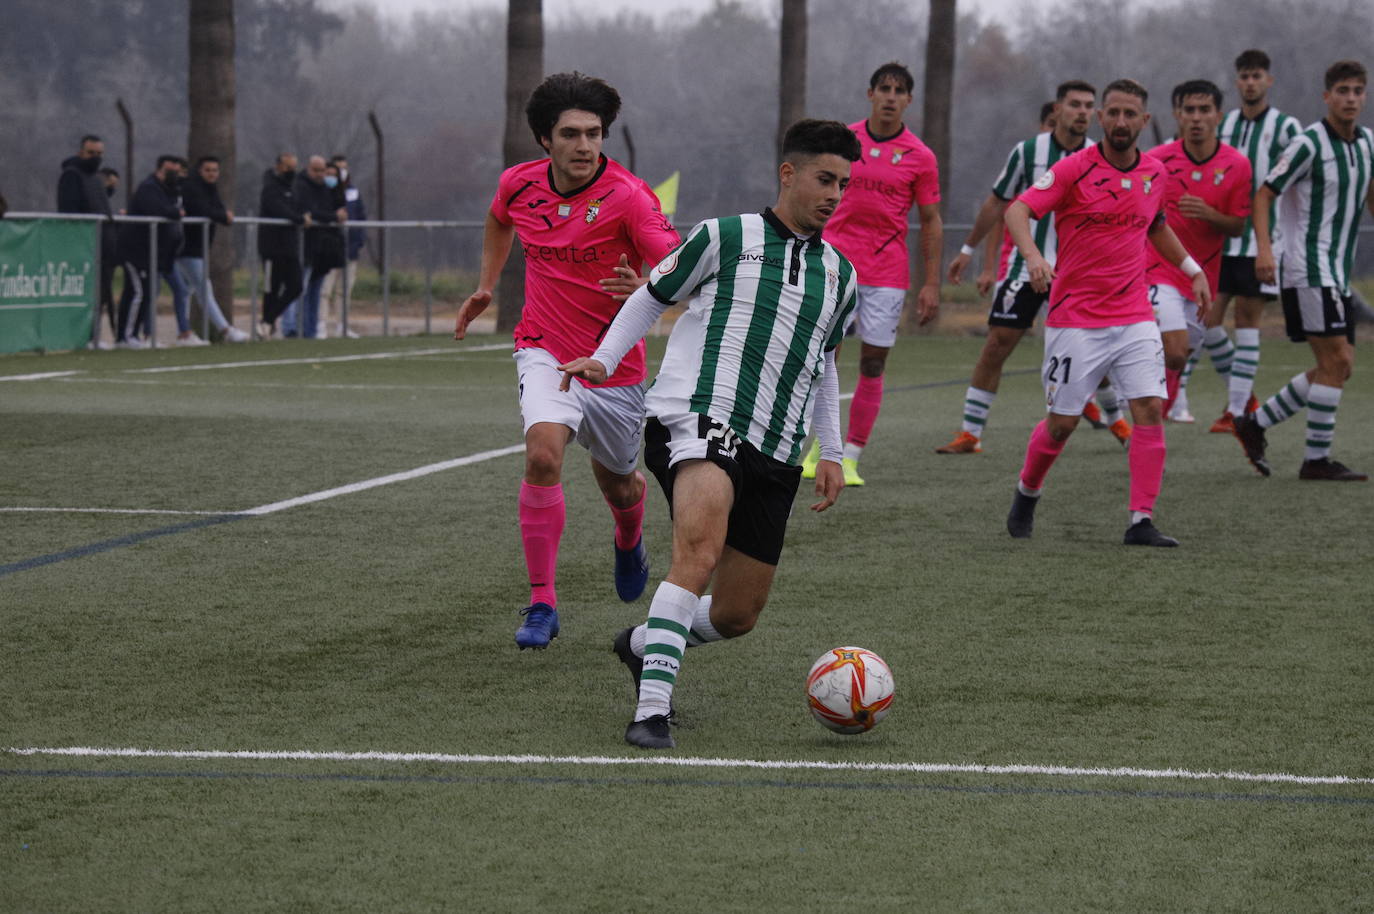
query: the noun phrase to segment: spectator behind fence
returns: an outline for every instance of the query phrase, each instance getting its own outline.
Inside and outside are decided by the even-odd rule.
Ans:
[[[309,216],[299,207],[294,189],[297,163],[296,155],[285,153],[278,155],[275,165],[264,173],[259,206],[260,217],[289,220],[295,226],[261,225],[258,235],[258,253],[268,266],[262,308],[262,336],[269,338],[273,335],[278,318],[300,294],[302,286],[299,234],[296,225],[309,225]]]
[[[347,231],[347,245],[345,265],[340,269],[329,272],[325,278],[321,293],[319,337],[324,338],[333,319],[336,292],[340,292],[338,280],[342,278],[343,291],[340,296],[348,296],[350,301],[356,277],[359,257],[366,242],[365,229],[350,227]],[[336,154],[330,158],[330,164],[337,168],[348,221],[352,223],[367,220],[367,212],[359,189],[354,185],[347,157],[341,154]],[[359,336],[348,328],[340,308],[336,331],[339,336],[354,338]]]
[[[105,179],[101,172],[104,144],[99,136],[88,134],[81,138],[78,154],[63,161],[57,188],[57,209],[58,213],[102,215],[108,220],[112,213],[110,197],[105,188]],[[100,306],[107,316],[112,332],[116,332],[112,282],[117,256],[117,236],[115,223],[107,220],[100,225],[100,267],[99,286]]]
[[[149,224],[127,223],[121,225],[118,234],[118,258],[124,269],[124,286],[120,300],[115,331],[117,347],[140,349],[149,345],[138,338],[136,331],[142,328],[146,334],[151,326],[158,285],[157,276],[170,270],[181,241],[181,210],[177,188],[180,172],[180,156],[164,154],[158,158],[155,172],[140,183],[130,204],[129,215],[158,217],[169,221],[157,226],[157,262],[153,263],[149,237]]]
[[[112,167],[105,166],[98,169],[103,182],[105,195],[111,200],[110,208],[120,214],[124,212],[123,208],[116,208],[113,199],[117,193],[120,182],[120,173]]]
[[[188,226],[184,244],[175,265],[177,272],[190,294],[202,299],[201,303],[211,323],[221,335],[223,341],[235,343],[248,341],[250,335],[229,323],[218,304],[207,275],[209,251],[204,248],[205,229],[200,225]],[[220,174],[220,160],[214,156],[202,156],[197,162],[195,171],[183,184],[183,207],[187,216],[209,219],[209,240],[212,246],[217,225],[230,225],[233,221],[234,213],[226,208],[220,196],[217,184]]]
[[[191,329],[189,310],[189,288],[174,265],[185,243],[185,227],[178,225],[178,229],[181,233],[170,261],[164,260],[159,249],[159,273],[167,283],[172,293],[174,313],[178,331],[175,344],[179,346],[204,346],[209,344]],[[172,188],[176,196],[178,208],[184,217],[183,189],[188,173],[188,164],[185,158],[177,157],[177,170]]]
[[[296,196],[298,204],[309,216],[304,240],[305,268],[304,291],[283,319],[283,333],[289,337],[297,335],[312,339],[317,337],[320,293],[323,281],[328,272],[344,263],[344,240],[339,227],[348,218],[341,199],[336,200],[334,190],[326,184],[328,165],[322,156],[314,155],[309,158],[306,171],[296,178]]]

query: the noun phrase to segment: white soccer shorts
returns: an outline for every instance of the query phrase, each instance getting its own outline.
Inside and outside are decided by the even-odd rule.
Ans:
[[[1205,328],[1198,318],[1198,304],[1172,285],[1160,284],[1150,286],[1150,297],[1161,333],[1168,332],[1187,331],[1189,352],[1197,351],[1201,347]]]
[[[638,462],[644,419],[644,390],[642,385],[589,388],[574,380],[567,392],[559,390],[564,373],[557,370],[558,360],[545,349],[525,348],[514,351],[519,381],[519,398],[525,434],[535,423],[546,422],[564,425],[574,432],[577,442],[589,451],[594,460],[613,472],[624,475],[632,473]]]
[[[850,325],[857,323],[857,333],[862,342],[872,346],[890,348],[895,345],[898,327],[905,302],[906,291],[902,289],[859,285],[857,305],[850,317]]]
[[[1101,328],[1074,328],[1048,327],[1045,331],[1045,352],[1042,375],[1049,412],[1061,415],[1078,416],[1105,376],[1120,396],[1128,400],[1150,397],[1166,398],[1164,358],[1159,326],[1152,320],[1127,325]]]

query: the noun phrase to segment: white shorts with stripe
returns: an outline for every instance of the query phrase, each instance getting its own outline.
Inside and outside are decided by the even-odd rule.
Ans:
[[[850,317],[850,326],[854,326],[861,341],[872,346],[890,348],[895,345],[898,328],[905,301],[906,291],[902,289],[859,285],[856,306]]]
[[[574,379],[568,391],[559,390],[563,375],[557,368],[558,362],[552,354],[540,348],[525,348],[514,351],[519,381],[519,395],[524,431],[526,435],[534,424],[543,422],[561,424],[572,430],[578,443],[588,450],[595,461],[613,472],[624,475],[631,473],[638,462],[644,419],[644,390],[642,385],[595,388],[587,388]]]
[[[1189,352],[1196,351],[1201,346],[1205,328],[1198,318],[1198,305],[1174,286],[1165,284],[1150,285],[1149,292],[1150,298],[1161,333],[1167,332],[1186,331],[1188,335]]]
[[[1078,416],[1105,376],[1119,395],[1128,400],[1166,396],[1164,357],[1159,325],[1152,320],[1127,325],[1101,328],[1074,328],[1048,327],[1045,331],[1045,352],[1042,376],[1049,412],[1061,415]]]

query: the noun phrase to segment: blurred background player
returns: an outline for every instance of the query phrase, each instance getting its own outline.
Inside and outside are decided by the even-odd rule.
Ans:
[[[1035,289],[1050,292],[1042,376],[1050,414],[1033,429],[1006,526],[1012,538],[1028,538],[1032,534],[1035,510],[1048,472],[1078,423],[1084,405],[1106,375],[1129,403],[1135,425],[1129,447],[1131,521],[1122,540],[1127,545],[1176,547],[1179,542],[1160,533],[1152,523],[1153,508],[1161,487],[1166,455],[1162,405],[1165,392],[1162,344],[1145,285],[1146,241],[1192,278],[1194,299],[1205,309],[1211,300],[1206,277],[1163,220],[1165,170],[1159,162],[1139,153],[1136,139],[1149,121],[1146,88],[1127,78],[1107,85],[1098,114],[1103,141],[1059,162],[1007,207],[1005,219]],[[1035,243],[1031,220],[1057,214],[1058,264],[1051,267]]]
[[[859,304],[854,318],[861,345],[858,379],[851,403],[843,459],[846,486],[864,486],[857,466],[882,406],[884,364],[895,341],[909,283],[909,256],[906,239],[909,213],[913,205],[917,208],[924,279],[917,297],[918,320],[923,326],[938,314],[943,234],[937,161],[933,153],[903,124],[903,114],[912,101],[913,77],[905,65],[889,61],[872,74],[867,95],[871,108],[869,118],[850,125],[863,148],[840,207],[826,225],[826,238],[853,263],[859,278]],[[803,478],[814,478],[820,443],[815,441],[803,460]]]
[[[1030,282],[1025,261],[1008,236],[998,257],[997,287],[988,319],[988,335],[965,394],[963,426],[951,442],[936,449],[939,454],[980,453],[984,429],[999,387],[1004,364],[1029,329],[1050,292],[1036,290]],[[1084,148],[1096,101],[1096,88],[1082,80],[1071,80],[1057,87],[1053,129],[1014,145],[958,256],[951,263],[947,276],[950,282],[959,285],[977,247],[985,235],[1000,236],[1007,205],[1042,176],[1056,162]],[[1032,234],[1044,257],[1052,264],[1057,253],[1053,213],[1032,223]],[[1129,426],[1121,416],[1114,395],[1108,387],[1102,395],[1110,407],[1108,418],[1114,434],[1123,442],[1129,438]],[[979,293],[986,294],[991,284],[991,273],[986,269],[978,278]]]
[[[1251,205],[1251,165],[1245,155],[1218,140],[1217,128],[1221,118],[1222,93],[1216,85],[1207,80],[1192,80],[1179,84],[1172,93],[1173,112],[1181,138],[1148,151],[1147,155],[1159,161],[1167,171],[1163,186],[1165,220],[1189,254],[1202,266],[1211,294],[1215,295],[1225,241],[1244,232]],[[1203,342],[1204,331],[1197,301],[1192,298],[1193,280],[1151,248],[1147,275],[1150,295],[1163,340],[1168,396],[1164,405],[1166,416],[1179,387],[1182,371]]]
[[[1216,303],[1209,316],[1202,345],[1217,372],[1228,382],[1228,407],[1209,429],[1215,433],[1233,433],[1233,417],[1256,407],[1252,394],[1260,357],[1259,330],[1264,304],[1277,298],[1277,287],[1262,285],[1255,276],[1254,263],[1257,247],[1253,223],[1248,219],[1241,234],[1228,239],[1223,254]],[[1250,160],[1252,175],[1252,197],[1285,148],[1302,128],[1297,119],[1269,105],[1268,96],[1274,82],[1267,53],[1251,48],[1241,53],[1234,62],[1240,106],[1226,113],[1217,134],[1222,142],[1237,149]],[[1179,395],[1169,416],[1176,421],[1192,421],[1186,395],[1188,376],[1199,357],[1196,353],[1190,361],[1181,380]],[[1223,327],[1227,307],[1234,300],[1235,344]]]
[[[1353,371],[1355,323],[1349,280],[1356,253],[1359,225],[1364,207],[1374,211],[1374,131],[1357,123],[1367,97],[1367,70],[1356,60],[1341,60],[1326,70],[1323,98],[1328,108],[1325,118],[1301,132],[1285,150],[1254,197],[1254,223],[1258,246],[1254,271],[1262,283],[1279,281],[1288,336],[1293,342],[1307,341],[1316,359],[1315,367],[1299,374],[1255,412],[1235,417],[1235,429],[1249,460],[1262,475],[1271,475],[1266,456],[1265,430],[1291,417],[1302,406],[1307,405],[1306,448],[1298,478],[1306,480],[1363,481],[1369,477],[1330,458],[1337,412],[1345,382]],[[1270,204],[1281,194],[1286,195],[1280,212],[1282,257],[1276,258],[1269,236]]]
[[[686,647],[741,636],[752,630],[769,596],[801,474],[798,462],[812,418],[823,450],[816,476],[817,512],[832,506],[843,488],[835,350],[857,299],[857,271],[820,233],[838,205],[861,147],[850,127],[835,121],[801,120],[784,135],[778,195],[772,209],[698,223],[685,242],[651,272],[649,284],[632,295],[592,355],[563,366],[566,388],[574,376],[600,381],[673,302],[687,302],[687,310],[673,327],[659,374],[646,398],[645,460],[668,497],[673,520],[672,567],[654,595],[646,623],[617,635],[613,648],[636,681],[639,704],[624,737],[629,744],[648,749],[673,748],[671,699]]]
[[[514,337],[526,450],[525,471],[519,494],[519,520],[531,593],[515,638],[519,648],[544,648],[559,632],[555,581],[558,550],[566,515],[561,473],[566,448],[574,437],[590,452],[592,471],[615,521],[615,582],[618,595],[626,602],[639,598],[647,582],[648,565],[642,538],[645,480],[636,470],[644,412],[645,355],[642,334],[610,377],[595,384],[585,381],[561,391],[558,365],[593,351],[622,305],[602,280],[624,274],[630,289],[639,284],[637,267],[646,262],[657,263],[680,241],[647,185],[601,152],[605,138],[621,107],[618,92],[604,81],[573,72],[549,76],[532,94],[525,111],[531,130],[549,157],[514,166],[503,173],[486,220],[478,288],[459,309],[454,339],[463,339],[471,321],[489,306],[495,284],[517,236],[525,248],[526,296]]]

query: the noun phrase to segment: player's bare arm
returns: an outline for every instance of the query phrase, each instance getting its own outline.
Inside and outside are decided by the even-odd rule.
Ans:
[[[918,214],[921,227],[921,247],[924,263],[925,282],[918,294],[917,303],[918,325],[925,325],[937,317],[940,301],[941,264],[943,244],[943,226],[938,204],[926,204],[918,206]]]
[[[477,290],[468,297],[458,311],[454,336],[455,341],[464,339],[470,323],[490,305],[496,283],[508,257],[515,238],[514,226],[502,224],[492,213],[488,212],[485,223],[478,286]]]
[[[1159,218],[1148,232],[1148,238],[1159,254],[1190,277],[1191,285],[1191,299],[1197,303],[1199,321],[1205,322],[1212,301],[1210,287],[1205,273],[1187,251],[1174,232],[1163,220]]]
[[[972,228],[964,242],[962,251],[951,263],[947,275],[948,281],[956,285],[961,284],[963,280],[963,273],[972,260],[972,254],[966,252],[976,248],[986,235],[994,228],[1001,224],[1007,203],[995,194],[990,194],[981,206]]]
[[[1047,291],[1054,277],[1054,269],[1043,256],[1035,242],[1030,226],[1031,210],[1024,201],[1016,200],[1009,204],[1004,215],[1004,222],[1011,237],[1025,261],[1033,288],[1036,292],[1043,293]]]
[[[1256,277],[1263,283],[1274,283],[1276,279],[1276,263],[1271,244],[1271,207],[1277,196],[1269,186],[1261,185],[1253,200],[1252,217],[1255,234],[1257,250],[1255,265]]]
[[[627,255],[621,253],[618,264],[613,269],[613,275],[598,281],[602,288],[613,300],[624,302],[637,288],[648,282],[648,277],[642,275],[629,265]]]

